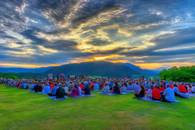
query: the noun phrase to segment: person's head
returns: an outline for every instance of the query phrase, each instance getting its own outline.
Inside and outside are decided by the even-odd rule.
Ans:
[[[118,87],[118,82],[115,82],[115,87]]]
[[[126,82],[123,84],[126,88],[127,86],[127,84]]]
[[[144,85],[141,85],[141,89],[144,90],[145,90],[145,89]]]
[[[78,88],[78,87],[75,83],[74,88]]]

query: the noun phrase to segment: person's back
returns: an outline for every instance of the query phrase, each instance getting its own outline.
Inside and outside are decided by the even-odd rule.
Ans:
[[[50,84],[50,89],[52,90],[55,86],[55,85],[52,81]]]
[[[179,92],[183,93],[187,93],[188,92],[187,88],[183,85],[180,85],[178,86]]]
[[[51,94],[52,96],[56,96],[56,91],[57,93],[58,86],[54,86],[53,90],[52,88]]]
[[[51,86],[47,85],[43,87],[42,93],[45,94],[49,94],[51,92],[50,87]]]
[[[72,97],[76,97],[79,96],[79,91],[77,87],[75,85],[72,90],[71,95]]]
[[[130,83],[127,87],[127,90],[130,91],[134,89],[133,85],[131,84]]]
[[[82,96],[83,95],[82,90],[79,86],[78,88],[79,96]]]
[[[169,88],[166,88],[163,94],[164,95],[166,100],[169,102],[175,102],[176,101],[175,96],[174,90],[172,88],[168,87]]]
[[[122,94],[127,94],[127,87],[126,86],[122,86],[120,90]]]
[[[34,83],[30,85],[29,89],[31,92],[36,90],[34,90],[34,89],[36,85],[36,83],[35,85]]]
[[[146,96],[149,98],[152,98],[152,88],[149,88],[146,92]]]
[[[95,83],[94,86],[94,90],[97,91],[98,91],[100,87],[98,83]]]
[[[135,94],[139,94],[141,90],[141,89],[140,85],[136,84],[132,85],[134,86],[134,92]]]
[[[194,93],[195,93],[195,85],[192,85],[191,92]]]
[[[56,98],[64,98],[65,94],[65,90],[61,87],[59,87],[56,92]]]
[[[40,87],[37,83],[34,87],[34,92],[39,92]]]
[[[159,88],[161,92],[164,92],[165,88],[166,87],[162,86]]]
[[[156,100],[160,100],[161,98],[161,90],[159,88],[155,87],[152,89],[152,99]]]
[[[27,89],[28,88],[28,84],[25,82],[23,82],[21,86],[23,89]]]
[[[90,95],[91,94],[89,86],[85,86],[84,91],[85,96],[86,95]]]
[[[120,94],[120,89],[116,84],[113,88],[113,93],[116,94]]]
[[[82,83],[78,86],[83,90],[84,88],[84,84]]]
[[[180,92],[179,88],[177,87],[175,87],[174,90],[176,96],[183,98],[189,98],[189,94],[188,93]]]
[[[67,96],[70,95],[69,89],[66,85],[64,88],[65,93]]]
[[[145,87],[143,86],[141,86],[141,90],[138,97],[144,97],[145,95]]]
[[[111,86],[107,85],[103,88],[102,93],[105,94],[109,94],[110,92],[110,87]]]

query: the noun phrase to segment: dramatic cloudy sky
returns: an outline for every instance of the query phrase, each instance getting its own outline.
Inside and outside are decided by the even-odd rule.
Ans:
[[[0,0],[0,66],[35,67],[64,64],[67,63],[94,61],[129,62],[145,68],[155,68],[179,65],[190,65],[195,64],[195,0]]]

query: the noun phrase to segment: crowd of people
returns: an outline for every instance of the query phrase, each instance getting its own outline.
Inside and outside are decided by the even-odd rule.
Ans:
[[[53,99],[64,99],[67,97],[76,97],[91,96],[91,91],[98,91],[102,94],[107,95],[112,95],[125,94],[134,93],[135,97],[141,99],[147,98],[148,99],[156,101],[172,102],[176,102],[177,101],[175,97],[176,96],[178,96],[182,98],[188,98],[194,93],[195,95],[195,83],[186,83],[167,81],[154,80],[150,80],[142,78],[140,79],[118,78],[100,78],[78,77],[72,77],[74,78],[66,77],[68,78],[58,79],[31,80],[27,79],[18,80],[10,79],[0,78],[0,83],[9,85],[10,86],[19,88],[23,89],[27,89],[32,92],[39,93],[47,95]]]

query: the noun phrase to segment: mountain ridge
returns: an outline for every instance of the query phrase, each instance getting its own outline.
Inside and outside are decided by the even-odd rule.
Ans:
[[[14,67],[6,68],[0,67],[0,72],[7,73],[32,73],[34,74],[39,73],[46,74],[44,75],[51,73],[56,75],[60,73],[64,73],[66,75],[82,75],[97,76],[116,77],[128,77],[147,76],[152,76],[158,74],[158,72],[154,70],[151,70],[143,69],[137,66],[130,63],[118,63],[106,62],[102,61],[100,62],[86,62],[78,63],[66,64],[54,67],[33,68],[12,68]]]

